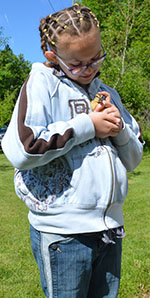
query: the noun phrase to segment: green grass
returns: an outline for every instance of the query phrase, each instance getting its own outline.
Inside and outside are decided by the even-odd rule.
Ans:
[[[19,200],[15,194],[14,190],[13,181],[13,169],[3,154],[0,154],[0,237],[1,241],[0,250],[0,297],[5,298],[27,298],[25,297],[34,298],[40,298],[45,297],[41,289],[40,285],[38,269],[34,260],[31,250],[30,246],[29,229],[29,225],[27,217],[28,213],[28,210],[21,200]]]
[[[29,235],[28,210],[22,201],[18,199],[14,192],[13,179],[13,169],[2,153],[0,155],[0,237],[1,241],[0,250],[0,297],[5,298],[44,298],[40,285],[38,269],[31,252]],[[123,241],[122,274],[120,289],[118,298],[150,298],[150,213],[150,207],[149,203],[150,195],[150,155],[145,155],[141,163],[136,170],[129,174],[129,193],[126,199],[124,207],[124,213],[126,236]]]
[[[150,155],[144,155],[143,159],[140,165],[132,173],[128,174],[129,182],[129,193],[125,201],[124,210],[125,227],[126,231],[126,236],[123,242],[122,272],[121,284],[118,298],[142,298],[140,297],[150,298],[150,202],[149,204],[150,196]]]

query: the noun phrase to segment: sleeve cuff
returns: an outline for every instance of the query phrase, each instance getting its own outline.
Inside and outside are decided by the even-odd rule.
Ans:
[[[81,114],[74,118],[69,121],[68,121],[73,129],[74,129],[75,143],[77,145],[82,143],[86,141],[95,137],[95,128],[92,121],[88,115],[84,113]]]
[[[129,128],[125,123],[123,119],[123,128],[119,133],[117,136],[113,137],[112,138],[115,144],[119,146],[122,146],[128,143],[130,139],[131,133]]]

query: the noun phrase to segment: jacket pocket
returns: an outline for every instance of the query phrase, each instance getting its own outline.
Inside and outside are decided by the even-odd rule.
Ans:
[[[16,194],[23,200],[30,210],[38,211],[40,212],[48,210],[49,206],[52,206],[58,203],[60,205],[64,204],[65,197],[64,194],[67,189],[70,188],[70,182],[72,174],[66,162],[62,159],[56,159],[47,165],[29,170],[21,171],[17,171],[14,178]]]
[[[66,191],[66,196],[68,196],[68,204],[73,204],[77,205],[81,208],[94,208],[95,206],[102,207],[107,206],[109,195],[110,197],[111,185],[112,181],[111,177],[111,173],[110,164],[108,156],[106,149],[100,146],[95,149],[89,153],[85,155],[80,153],[78,156],[74,154],[71,159],[72,166],[71,164],[73,175],[72,173],[72,178],[70,182],[71,188],[68,193]]]

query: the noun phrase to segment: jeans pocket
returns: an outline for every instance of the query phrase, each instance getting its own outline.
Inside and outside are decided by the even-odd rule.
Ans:
[[[58,250],[56,251],[61,252],[62,252],[62,248],[60,248],[60,246],[62,247],[62,245],[68,244],[73,241],[74,241],[74,238],[67,236],[62,236],[62,239],[58,241],[55,241],[50,244],[50,249],[52,249],[54,251]]]

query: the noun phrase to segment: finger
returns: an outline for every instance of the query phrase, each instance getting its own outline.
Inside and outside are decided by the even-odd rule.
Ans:
[[[119,127],[118,123],[115,122],[115,119],[111,119],[111,122],[108,118],[107,121],[105,118],[105,126],[109,132],[110,131],[113,130],[114,131],[118,131],[116,132],[120,131],[120,125]]]
[[[100,112],[103,111],[104,107],[104,105],[102,101],[101,103],[97,104],[97,105],[94,111],[96,112]]]
[[[121,117],[120,114],[119,110],[113,105],[109,103],[106,103],[104,102],[105,113],[109,113],[107,114],[111,113],[115,113],[116,117],[118,114],[118,117]]]
[[[118,122],[116,122],[117,127],[118,125],[119,131],[121,131],[123,127],[123,123],[121,118]]]
[[[108,121],[108,122],[113,124],[117,126],[117,127],[121,127],[122,125],[121,126],[122,120],[120,117],[116,117],[115,115],[112,114],[114,113],[110,114],[109,114],[105,116],[105,120]]]
[[[109,129],[108,134],[107,132],[107,136],[117,136],[120,131],[120,129],[114,125],[113,128]],[[105,134],[105,136],[106,136],[106,135]]]
[[[105,101],[110,102],[111,102],[111,97],[110,93],[109,93],[105,91],[100,91],[102,92],[97,92],[100,94],[104,96],[105,97]]]
[[[114,137],[118,135],[119,132],[113,131],[111,131],[110,136]]]

